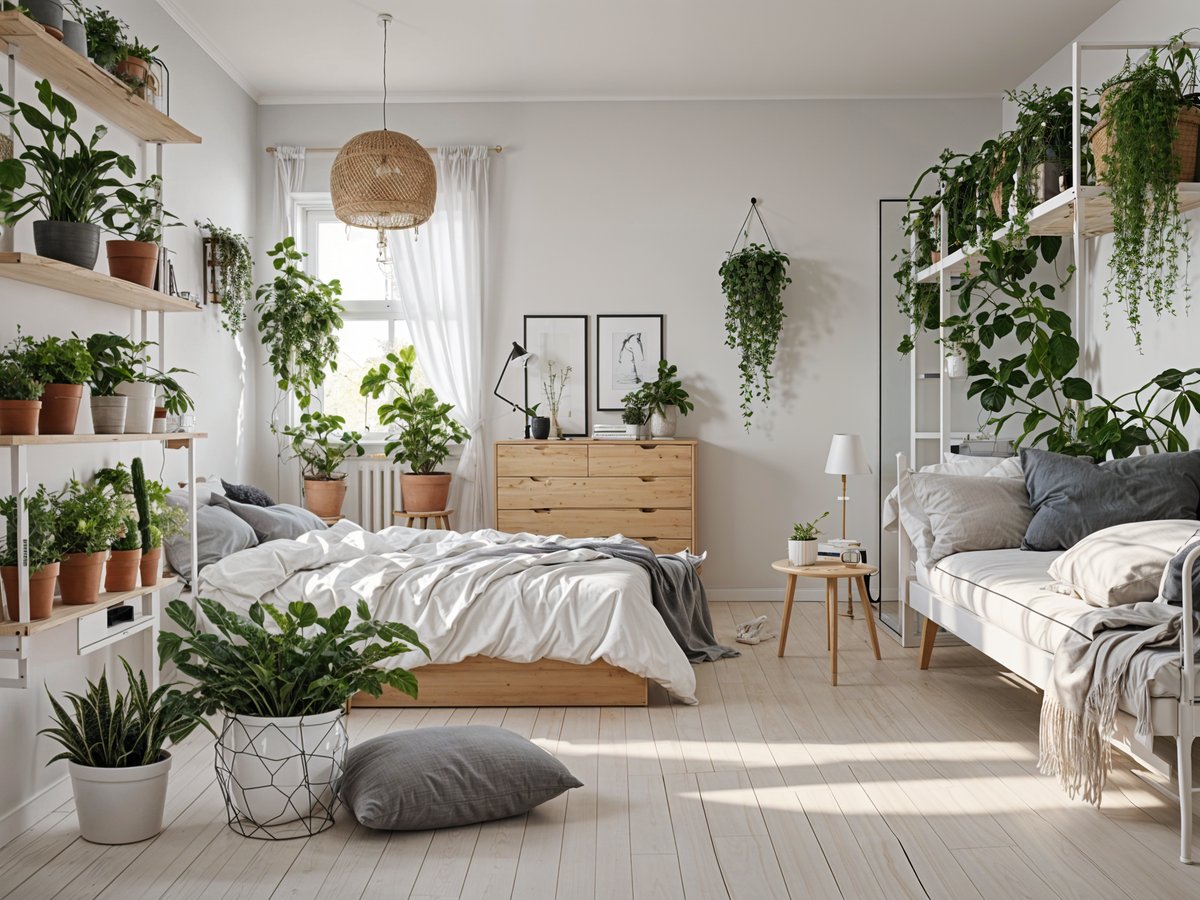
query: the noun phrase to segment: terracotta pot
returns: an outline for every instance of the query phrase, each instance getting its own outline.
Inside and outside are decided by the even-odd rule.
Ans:
[[[448,473],[435,473],[427,475],[401,474],[401,491],[404,510],[408,514],[438,511],[446,509],[452,475]]]
[[[161,580],[162,570],[162,550],[161,546],[142,553],[139,565],[140,580],[142,587],[149,587],[157,584]]]
[[[38,433],[48,435],[73,435],[75,431],[79,407],[83,393],[83,386],[72,384],[46,384],[41,400],[42,406],[38,422]]]
[[[95,603],[99,597],[102,572],[109,551],[101,551],[93,553],[70,553],[63,556],[60,569],[60,591],[63,603],[69,605],[85,605]]]
[[[7,435],[37,435],[40,411],[43,403],[39,400],[0,400],[0,434]]]
[[[93,421],[93,429],[96,434],[123,434],[124,430],[128,400],[126,396],[92,396],[90,402]]]
[[[30,620],[50,618],[52,612],[55,585],[60,569],[60,563],[54,562],[30,574]],[[0,568],[0,575],[6,600],[9,619],[15,621],[19,619],[18,566],[5,566]]]
[[[153,287],[159,259],[159,248],[157,244],[137,241],[111,240],[106,242],[109,273],[112,277],[138,284],[148,288]]]
[[[304,479],[304,495],[305,507],[319,517],[328,518],[339,516],[347,489],[345,479],[317,480]]]
[[[116,64],[114,68],[114,73],[125,78],[138,80],[144,82],[148,80],[149,72],[149,65],[144,61],[138,57],[127,57]]]
[[[141,556],[141,548],[130,550],[112,550],[106,566],[104,583],[105,591],[110,592],[120,592],[134,590],[137,586]]]

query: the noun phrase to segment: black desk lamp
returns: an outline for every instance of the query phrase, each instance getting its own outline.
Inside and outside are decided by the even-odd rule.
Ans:
[[[509,365],[514,362],[520,362],[525,366],[537,361],[537,356],[531,353],[514,341],[494,390],[494,395],[512,407],[513,411],[518,411],[523,413],[525,421],[524,439],[530,439],[530,424],[528,411],[522,406],[505,397],[499,393],[499,388]]]

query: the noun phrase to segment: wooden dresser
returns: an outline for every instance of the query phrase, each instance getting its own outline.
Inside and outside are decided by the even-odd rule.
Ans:
[[[698,442],[694,440],[599,441],[581,439],[565,441],[512,440],[495,442],[495,472],[496,528],[502,531],[586,537],[607,536],[618,533],[639,541],[664,554],[689,548],[696,552],[696,471]]]

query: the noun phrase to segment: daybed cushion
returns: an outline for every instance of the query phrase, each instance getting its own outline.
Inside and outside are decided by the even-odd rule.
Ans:
[[[228,510],[215,505],[202,505],[197,507],[197,558],[200,571],[234,553],[256,546],[259,542],[253,528]],[[189,532],[191,523],[189,519],[188,528],[179,534],[163,540],[164,551],[170,568],[190,584],[192,579]],[[166,496],[168,504],[188,510],[188,494],[184,491],[173,491]]]
[[[1023,480],[1012,478],[927,473],[921,472],[908,476],[916,501],[928,520],[933,539],[927,555],[928,563],[932,564],[953,553],[1019,547],[1032,516]]]
[[[1021,454],[1030,501],[1034,514],[1022,545],[1024,549],[1044,551],[1069,548],[1090,534],[1111,526],[1131,522],[1170,519],[1196,519],[1200,508],[1200,451],[1158,454],[1107,461],[1098,465],[1092,460],[1026,448]]]
[[[264,491],[252,485],[246,484],[233,484],[221,479],[221,484],[224,489],[224,495],[233,501],[263,507],[268,507],[276,505],[274,500]]]
[[[240,503],[225,497],[214,495],[212,504],[225,508],[250,525],[257,537],[259,544],[274,540],[293,539],[314,530],[324,530],[328,527],[321,519],[308,510],[288,504],[278,504],[268,507],[263,507],[251,504]]]
[[[1188,554],[1198,546],[1200,542],[1193,542],[1184,547],[1173,557],[1165,568],[1159,590],[1160,596],[1163,601],[1175,605],[1182,605],[1182,587],[1183,581],[1182,570],[1183,564]],[[1192,574],[1193,594],[1193,609],[1200,603],[1200,560],[1194,565]]]
[[[521,814],[581,784],[559,760],[524,738],[508,730],[487,726],[425,728],[391,733],[350,748],[339,794],[361,825],[383,830],[420,830],[467,825]]]
[[[1056,558],[1047,572],[1056,584],[1094,606],[1108,607],[1157,599],[1164,571],[1173,557],[1188,543],[1200,536],[1200,522],[1193,520],[1162,520],[1121,524],[1093,533]]]

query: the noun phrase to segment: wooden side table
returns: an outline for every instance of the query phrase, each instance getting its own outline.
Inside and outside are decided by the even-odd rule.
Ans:
[[[806,566],[793,566],[786,559],[772,563],[773,569],[787,575],[787,585],[784,611],[779,642],[778,656],[784,656],[797,579],[801,577],[824,578],[826,582],[826,611],[827,643],[830,653],[831,684],[837,685],[838,617],[838,579],[847,579],[848,600],[852,603],[853,591],[851,581],[857,587],[868,629],[870,642],[876,661],[881,658],[873,615],[867,597],[865,577],[877,573],[879,569],[864,564],[856,565],[847,565],[839,563],[822,563]]]
[[[436,511],[416,512],[410,513],[403,510],[394,510],[394,517],[405,516],[407,527],[416,527],[414,523],[417,519],[421,520],[421,529],[427,529],[431,518],[434,522],[434,527],[451,530],[449,517],[454,512],[453,508]]]

